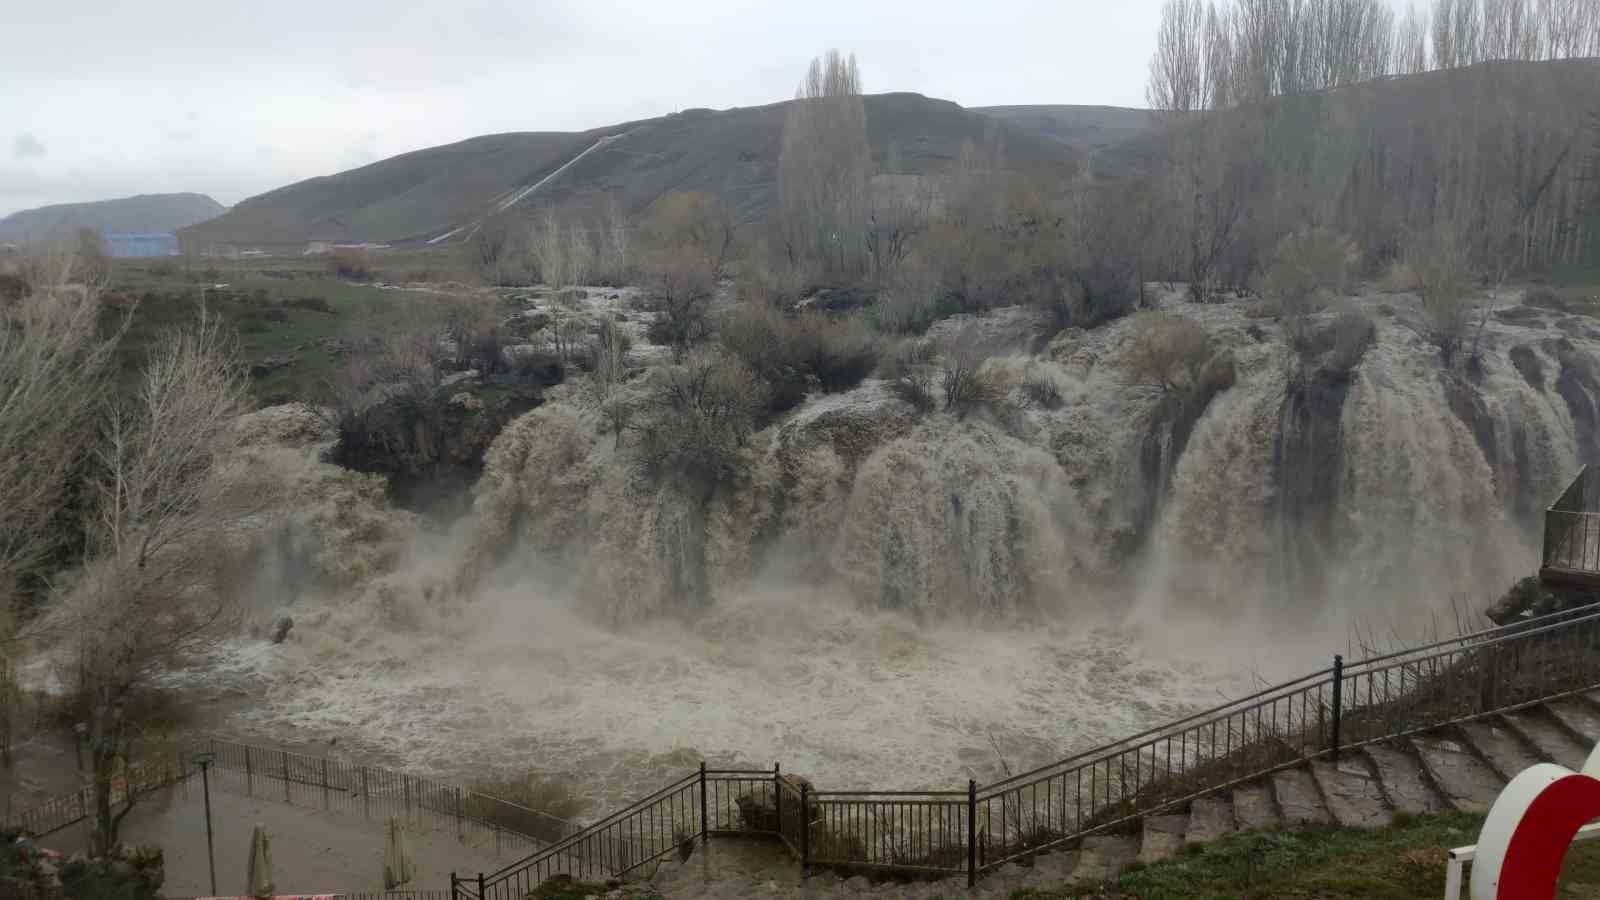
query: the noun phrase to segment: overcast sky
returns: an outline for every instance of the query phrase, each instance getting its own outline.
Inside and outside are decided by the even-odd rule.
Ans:
[[[376,0],[101,0],[28,4],[0,0],[6,6],[0,62],[0,215],[35,206],[159,192],[197,191],[226,204],[308,177],[337,172],[407,151],[496,132],[587,129],[687,108],[757,105],[790,97],[810,58],[833,45],[857,54],[867,92],[914,91],[971,106],[1028,103],[1140,105],[1161,0],[638,0],[439,0],[424,4]]]

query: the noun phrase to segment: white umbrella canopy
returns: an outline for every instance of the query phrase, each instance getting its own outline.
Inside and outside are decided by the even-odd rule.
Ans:
[[[394,889],[410,882],[415,874],[415,865],[408,852],[403,825],[398,819],[392,817],[387,820],[384,854],[384,879],[385,889]]]
[[[269,897],[275,895],[276,889],[272,874],[270,847],[270,841],[266,830],[258,822],[253,829],[247,874],[248,894],[254,897]]]

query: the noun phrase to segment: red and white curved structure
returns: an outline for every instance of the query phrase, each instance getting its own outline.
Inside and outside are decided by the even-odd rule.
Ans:
[[[1600,817],[1600,746],[1596,746],[1580,773],[1549,763],[1535,764],[1514,777],[1499,794],[1486,819],[1475,847],[1452,851],[1446,891],[1447,900],[1459,898],[1461,864],[1469,858],[1473,861],[1471,900],[1549,900],[1555,896],[1555,888],[1568,848],[1585,824]]]

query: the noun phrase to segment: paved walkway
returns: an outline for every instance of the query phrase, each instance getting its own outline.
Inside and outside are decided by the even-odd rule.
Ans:
[[[218,891],[228,895],[245,891],[247,855],[254,825],[260,822],[269,832],[279,894],[382,890],[383,822],[345,813],[306,809],[259,797],[249,798],[222,789],[213,781],[211,795]],[[172,896],[209,894],[201,782],[196,779],[142,799],[122,825],[122,837],[129,842],[160,846],[165,853],[166,877],[163,893]],[[417,865],[416,879],[408,887],[427,890],[447,890],[449,871],[492,871],[524,855],[525,850],[510,847],[497,854],[492,839],[474,835],[459,840],[453,829],[411,824],[408,845]],[[88,823],[80,823],[41,840],[42,845],[68,853],[87,847]]]

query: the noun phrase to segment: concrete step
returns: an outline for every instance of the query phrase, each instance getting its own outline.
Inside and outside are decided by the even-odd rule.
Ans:
[[[1312,774],[1305,767],[1279,771],[1271,776],[1274,797],[1285,824],[1330,824],[1334,821],[1321,796]]]
[[[1600,743],[1600,708],[1579,697],[1568,697],[1555,700],[1545,704],[1545,710],[1570,731],[1581,738],[1584,745],[1591,748]]]
[[[1464,739],[1483,757],[1502,779],[1508,780],[1530,766],[1540,761],[1534,750],[1526,745],[1516,731],[1509,728],[1496,717],[1462,724],[1460,730]]]
[[[1409,739],[1429,778],[1443,793],[1447,801],[1458,811],[1486,812],[1505,782],[1491,769],[1470,752],[1466,745],[1443,737],[1423,735]]]
[[[1076,867],[1080,853],[1077,849],[1040,854],[1034,860],[1034,868],[1041,873],[1049,882],[1062,883],[1069,880],[1072,872]]]
[[[1396,810],[1414,815],[1441,812],[1451,807],[1432,785],[1422,770],[1421,764],[1403,745],[1373,744],[1363,748],[1377,772],[1387,797]]]
[[[1071,883],[1079,885],[1098,885],[1112,880],[1136,860],[1139,852],[1139,837],[1115,835],[1092,835],[1083,839],[1071,877]]]
[[[1271,829],[1280,826],[1281,820],[1274,802],[1270,782],[1263,780],[1239,786],[1233,789],[1232,798],[1236,822],[1241,829]]]
[[[1503,719],[1507,724],[1536,749],[1541,758],[1576,771],[1581,769],[1588,755],[1585,748],[1546,713],[1535,708],[1504,714]]]
[[[1236,830],[1231,800],[1226,795],[1211,795],[1192,800],[1184,840],[1187,845],[1211,842]]]
[[[1311,764],[1311,771],[1322,793],[1329,811],[1337,823],[1350,827],[1377,828],[1392,823],[1392,812],[1385,799],[1382,787],[1363,755],[1346,751],[1337,763],[1327,760],[1314,760]]]
[[[1184,847],[1184,836],[1189,820],[1188,816],[1179,814],[1146,817],[1143,822],[1142,838],[1137,859],[1139,863],[1147,865],[1176,855]]]

